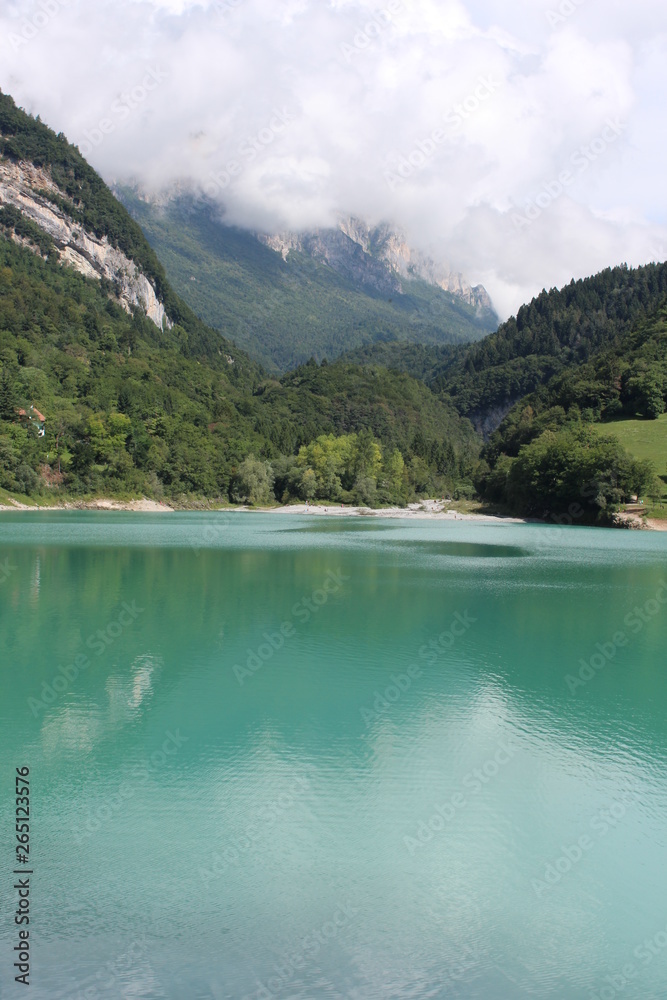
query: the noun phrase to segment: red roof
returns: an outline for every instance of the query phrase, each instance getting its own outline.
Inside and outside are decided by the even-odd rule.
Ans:
[[[39,422],[44,423],[46,422],[46,417],[38,410],[33,406],[30,407],[30,412],[26,412],[26,410],[22,408],[16,411],[18,416],[31,419],[35,416]]]

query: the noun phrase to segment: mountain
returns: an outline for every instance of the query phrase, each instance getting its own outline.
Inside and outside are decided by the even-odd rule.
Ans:
[[[479,318],[488,317],[490,321],[497,321],[491,300],[483,286],[471,287],[461,273],[452,271],[448,264],[436,262],[410,247],[402,234],[386,224],[375,227],[353,217],[339,219],[338,227],[301,233],[286,233],[275,235],[258,234],[258,239],[287,259],[290,253],[303,253],[328,265],[331,269],[361,285],[377,291],[404,295],[412,281],[421,280],[448,293],[474,307]]]
[[[462,343],[477,340],[497,327],[498,320],[487,294],[480,285],[472,289],[463,277],[411,250],[399,235],[384,226],[373,230],[357,220],[341,220],[339,228],[301,234],[256,234],[223,224],[219,217],[220,209],[212,203],[183,194],[165,202],[155,202],[123,187],[116,193],[140,225],[162,261],[176,290],[208,323],[241,346],[270,370],[279,373],[313,358],[330,360],[359,345],[392,340],[432,344]]]
[[[201,321],[171,287],[161,263],[139,227],[73,145],[15,106],[10,97],[0,93],[0,489],[35,498],[91,495],[144,495],[190,503],[199,498],[272,500],[272,487],[258,492],[252,483],[277,481],[280,497],[329,496],[335,486],[337,498],[397,502],[463,483],[468,492],[481,441],[451,407],[409,376],[346,365],[309,365],[280,382],[270,377],[237,346]],[[309,463],[335,450],[327,480],[319,480]],[[244,245],[282,265],[282,258],[255,240],[237,245],[240,261]],[[300,453],[317,439],[323,441],[310,453]]]

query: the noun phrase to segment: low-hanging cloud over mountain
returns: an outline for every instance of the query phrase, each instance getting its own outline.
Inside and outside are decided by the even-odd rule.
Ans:
[[[666,150],[667,14],[660,0],[444,0],[95,0],[17,0],[0,6],[0,86],[26,108],[69,136],[108,181],[136,181],[154,194],[192,185],[224,205],[227,221],[272,231],[330,225],[340,212],[399,224],[417,247],[448,258],[489,289],[500,312],[506,315],[538,290],[622,261],[634,264],[667,257],[667,220],[663,174]]]

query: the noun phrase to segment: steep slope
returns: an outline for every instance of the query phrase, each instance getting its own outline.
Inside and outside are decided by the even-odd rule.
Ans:
[[[0,92],[0,226],[11,238],[26,244],[46,256],[55,254],[59,259],[88,277],[106,281],[105,287],[127,311],[137,306],[147,312],[158,325],[179,324],[193,352],[214,356],[221,348],[220,340],[175,293],[167,280],[164,269],[141,230],[98,175],[62,134],[58,134],[17,107],[11,97]],[[223,341],[222,349],[234,354],[234,344]],[[239,357],[239,367],[248,368],[247,359]]]
[[[49,170],[24,161],[14,162],[0,160],[0,201],[3,205],[0,216],[0,223],[5,230],[17,232],[16,225],[22,215],[25,224],[35,226],[45,234],[41,242],[43,251],[56,253],[61,260],[89,278],[104,279],[114,284],[118,301],[128,313],[138,305],[160,329],[171,324],[153,285],[133,261],[109,241],[108,236],[99,237],[96,233],[86,231],[74,217],[81,218],[81,213],[54,182]]]
[[[217,496],[226,494],[235,465],[250,448],[261,449],[265,442],[241,410],[249,392],[246,376],[224,355],[212,358],[188,356],[186,332],[178,326],[160,331],[140,310],[129,316],[109,295],[103,285],[51,260],[45,261],[26,249],[0,236],[0,486],[23,493],[43,492],[44,487],[66,487],[69,492],[142,493],[155,496],[189,493]],[[19,417],[32,406],[47,418],[43,438],[33,422]],[[216,419],[215,433],[209,433],[208,424]]]
[[[362,235],[329,230],[301,236],[261,237],[220,223],[215,206],[183,196],[159,207],[124,188],[117,192],[158,253],[177,291],[205,320],[274,371],[283,371],[312,357],[331,360],[347,350],[379,340],[395,340],[432,344],[469,342],[478,339],[497,327],[497,318],[483,289],[471,289],[459,275],[430,273],[428,261],[413,264],[396,252],[392,258],[388,236],[382,244],[376,233],[365,242]],[[396,269],[400,259],[404,273]]]
[[[488,317],[490,324],[497,321],[491,300],[483,286],[472,287],[460,272],[453,271],[447,263],[435,261],[409,246],[403,234],[386,224],[374,227],[360,219],[352,217],[341,217],[337,227],[300,233],[289,232],[275,235],[259,234],[259,241],[280,253],[286,260],[291,252],[301,253],[324,262],[336,272],[352,279],[355,283],[382,292],[405,294],[412,281],[421,280],[446,292],[475,308],[478,318]]]

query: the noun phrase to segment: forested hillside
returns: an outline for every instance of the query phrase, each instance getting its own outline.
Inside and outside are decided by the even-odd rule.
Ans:
[[[584,364],[599,351],[618,342],[620,338],[667,301],[667,264],[652,264],[635,269],[622,266],[608,269],[592,277],[572,282],[560,290],[544,291],[528,305],[524,306],[495,333],[469,348],[453,365],[445,363],[441,373],[435,373],[430,384],[450,396],[460,413],[470,418],[478,429],[489,432],[495,429],[514,403],[569,367]]]
[[[466,348],[424,347],[394,343],[374,345],[351,352],[347,357],[363,364],[381,364],[398,371],[409,371],[491,435],[482,455],[487,469],[475,479],[480,496],[515,513],[556,517],[575,505],[580,523],[605,519],[632,494],[659,498],[667,485],[660,441],[649,450],[654,462],[648,461],[645,447],[625,452],[618,439],[631,446],[633,436],[625,433],[625,421],[656,419],[667,407],[667,264],[636,268],[618,267],[540,296],[485,340]],[[634,436],[647,437],[633,424]]]
[[[0,235],[0,488],[40,498],[94,494],[166,496],[172,499],[203,498],[271,500],[273,491],[254,493],[247,485],[245,461],[282,463],[283,470],[293,470],[299,449],[322,434],[349,435],[364,431],[380,447],[383,458],[371,476],[348,439],[348,472],[337,498],[399,502],[442,488],[471,490],[470,481],[480,446],[469,425],[417,381],[379,369],[376,375],[352,366],[318,367],[314,362],[280,383],[268,378],[245,355],[208,330],[204,345],[194,348],[184,327],[161,331],[139,311],[130,316],[113,301],[111,290]],[[301,476],[309,467],[302,464],[280,487],[280,496],[303,498],[318,494]],[[382,490],[384,457],[393,462],[392,485]],[[44,437],[29,414],[31,405],[46,418]]]
[[[427,489],[430,481],[433,488],[467,496],[473,495],[472,478],[478,466],[478,456],[481,443],[469,422],[460,418],[454,409],[435,397],[424,385],[407,375],[391,372],[380,366],[361,367],[344,362],[318,365],[312,361],[276,382],[268,381],[260,388],[263,418],[291,436],[278,442],[283,452],[296,451],[297,444],[311,440],[324,433],[338,436],[361,430],[371,434],[390,452],[397,450],[405,458],[407,479],[418,493]],[[262,426],[271,437],[270,424]]]
[[[667,408],[667,309],[662,309],[624,334],[619,333],[581,365],[572,365],[520,401],[509,413],[484,450],[491,470],[478,481],[483,495],[534,514],[541,506],[553,510],[563,509],[571,500],[581,500],[581,490],[595,482],[595,490],[585,501],[604,510],[620,502],[629,493],[659,497],[663,491],[656,472],[667,482],[666,468],[656,468],[649,462],[622,460],[614,429],[616,420],[624,417],[655,421]],[[620,460],[609,462],[613,452]],[[606,436],[612,443],[600,443]]]
[[[208,354],[194,350],[183,327],[161,332],[139,312],[130,317],[109,297],[108,290],[51,260],[46,261],[5,238],[0,238],[0,441],[1,486],[29,494],[60,485],[78,493],[103,488],[112,492],[160,492],[161,486],[177,492],[225,493],[234,465],[250,447],[264,444],[238,406],[258,377],[257,369],[239,353],[230,365],[223,345]],[[33,426],[17,419],[17,411],[33,404],[46,416],[47,435],[39,438]],[[219,434],[209,435],[207,425],[219,410]]]
[[[303,253],[291,251],[286,259],[258,241],[254,234],[221,223],[218,206],[190,197],[181,197],[162,207],[154,206],[127,189],[119,189],[119,196],[143,229],[163,262],[176,290],[206,322],[236,342],[270,370],[279,373],[314,358],[332,360],[357,346],[388,340],[429,344],[457,344],[478,340],[497,327],[497,317],[489,311],[480,314],[471,304],[422,280],[402,280],[403,293],[370,288]]]
[[[412,344],[396,341],[381,341],[346,352],[340,360],[360,365],[377,365],[409,375],[422,381],[431,388],[444,372],[466,356],[468,345],[438,345]]]

